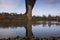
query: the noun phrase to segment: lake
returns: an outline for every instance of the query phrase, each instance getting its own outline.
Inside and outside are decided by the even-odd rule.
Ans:
[[[48,21],[42,22],[44,21],[40,21],[36,23],[27,22],[26,26],[18,26],[18,25],[13,27],[9,26],[8,27],[6,26],[7,27],[0,26],[0,39],[3,38],[12,38],[13,36],[13,38],[18,36],[23,37],[27,37],[25,36],[31,37],[32,36],[40,38],[41,36],[41,38],[46,37],[54,36],[55,37],[59,37],[60,35],[60,22],[52,21]]]

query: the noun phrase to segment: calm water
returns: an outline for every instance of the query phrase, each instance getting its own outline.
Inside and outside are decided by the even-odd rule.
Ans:
[[[52,36],[56,37],[60,36],[60,22],[55,22],[51,21],[53,22],[40,22],[35,24],[31,24],[28,22],[26,26],[24,26],[20,27],[22,26],[12,27],[8,26],[10,27],[0,27],[0,38],[7,38],[11,37],[9,38],[18,36],[23,37],[29,36],[40,37],[48,37]]]

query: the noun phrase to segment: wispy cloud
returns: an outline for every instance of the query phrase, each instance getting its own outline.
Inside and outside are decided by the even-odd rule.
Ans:
[[[60,0],[46,0],[46,2],[51,4],[56,3],[60,3]]]

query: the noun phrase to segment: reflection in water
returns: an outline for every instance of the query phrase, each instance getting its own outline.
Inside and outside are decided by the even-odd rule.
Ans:
[[[27,21],[24,27],[24,24],[21,28],[21,26],[17,26],[16,24],[16,27],[10,27],[12,26],[8,27],[6,27],[4,28],[1,24],[0,31],[0,38],[8,38],[11,37],[9,38],[18,36],[23,37],[29,37],[29,38],[34,36],[35,37],[39,37],[37,38],[41,37],[45,37],[54,36],[55,37],[60,36],[60,22],[41,22],[34,24],[30,21]],[[14,24],[13,26],[15,26]],[[32,26],[32,24],[33,24],[33,25]]]
[[[53,25],[50,27],[49,28],[47,24],[44,28],[42,25],[38,25],[40,26],[32,26],[32,31],[34,36],[37,37],[48,37],[52,36],[56,37],[60,36],[60,26],[57,26]]]
[[[44,28],[47,24],[49,28],[50,27],[53,25],[58,26],[60,26],[60,22],[52,21],[40,21],[36,23],[33,23],[34,26],[38,25],[37,26],[42,24]]]
[[[28,37],[32,37],[32,25],[31,21],[27,21],[26,30],[26,36]]]
[[[0,28],[0,38],[10,38],[18,36],[25,37],[25,32],[26,32],[24,27],[10,28],[11,27],[7,28]]]
[[[50,28],[51,26],[51,22],[49,20],[48,25]]]

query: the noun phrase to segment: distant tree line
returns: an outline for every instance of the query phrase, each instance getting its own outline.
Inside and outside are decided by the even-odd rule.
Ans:
[[[11,13],[4,12],[0,13],[0,22],[3,21],[23,21],[27,20],[27,16],[22,14],[22,13],[19,14],[15,13]],[[60,16],[52,16],[49,14],[48,16],[42,15],[44,16],[32,16],[32,21],[60,21]]]
[[[60,21],[60,16],[52,16],[49,14],[48,16],[42,15],[44,16],[33,16],[33,20],[38,21]]]
[[[8,21],[12,22],[10,21],[14,22],[12,21],[16,22],[19,21],[17,22],[22,21],[23,21],[27,19],[26,16],[21,13],[19,14],[15,13],[11,13],[3,12],[1,13],[0,14],[0,23],[1,21],[8,22]]]

